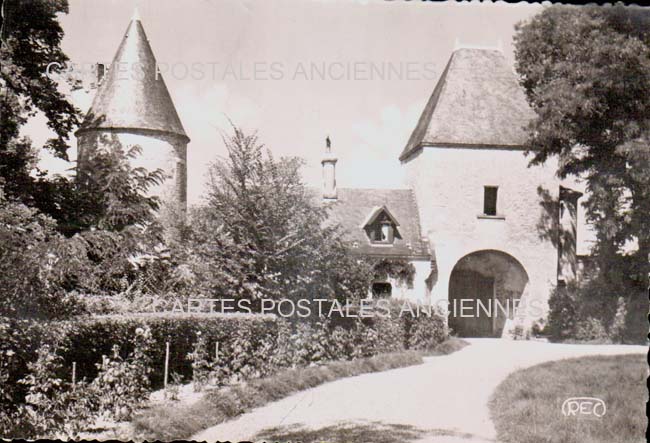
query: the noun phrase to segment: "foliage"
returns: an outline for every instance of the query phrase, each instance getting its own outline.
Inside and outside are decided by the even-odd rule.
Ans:
[[[7,435],[18,420],[15,416],[17,412],[15,406],[24,401],[28,388],[23,384],[18,383],[29,371],[27,364],[37,358],[37,351],[40,345],[38,332],[31,331],[31,323],[27,321],[0,317],[0,378],[2,382],[2,388],[0,392],[0,434]]]
[[[614,306],[619,292],[637,293],[645,288],[648,271],[648,254],[650,250],[650,80],[650,13],[641,9],[619,5],[612,7],[575,7],[555,6],[547,8],[528,22],[518,27],[515,39],[516,67],[529,102],[537,115],[529,125],[528,149],[533,155],[533,163],[542,163],[551,157],[559,158],[559,174],[562,178],[572,174],[586,181],[588,194],[585,204],[587,220],[594,226],[597,237],[595,250],[599,263],[601,286],[608,287]]]
[[[358,274],[349,270],[359,266],[342,244],[337,226],[328,226],[326,210],[317,203],[315,195],[304,186],[299,170],[303,162],[297,158],[281,158],[277,160],[260,143],[255,135],[247,135],[238,128],[234,128],[234,134],[224,141],[228,150],[227,158],[212,164],[209,173],[207,206],[196,212],[192,240],[196,246],[199,263],[203,263],[204,274],[213,273],[215,277],[205,279],[214,286],[208,290],[225,292],[229,296],[254,300],[262,298],[321,298],[365,296],[368,287],[365,280],[359,284],[349,278]]]
[[[122,355],[132,355],[136,361],[146,361],[151,371],[147,372],[152,388],[162,387],[166,342],[170,343],[170,373],[176,373],[185,378],[191,378],[193,373],[192,361],[186,356],[205,346],[204,360],[210,365],[201,363],[201,369],[211,368],[210,376],[220,385],[267,376],[282,367],[300,366],[330,360],[341,360],[398,351],[409,348],[424,349],[435,341],[440,342],[445,336],[444,323],[441,316],[422,316],[411,319],[396,316],[359,319],[348,325],[336,325],[329,321],[311,323],[302,322],[294,327],[287,320],[265,315],[243,314],[172,314],[168,313],[95,317],[68,321],[39,323],[6,319],[7,327],[0,327],[4,345],[0,346],[0,351],[16,353],[21,359],[11,360],[5,366],[11,380],[17,380],[24,376],[26,368],[21,362],[35,360],[36,349],[42,344],[56,345],[67,367],[77,362],[77,378],[95,379],[102,368],[96,365],[102,355],[114,355],[114,345],[118,345]],[[140,327],[151,331],[150,344],[138,348],[134,340]],[[219,342],[219,360],[211,363],[208,354]],[[14,400],[20,402],[20,392],[16,392]],[[197,345],[197,336],[205,343]],[[140,365],[139,375],[145,374]],[[144,355],[136,358],[136,351]],[[112,361],[121,363],[116,356]]]
[[[153,388],[162,387],[166,342],[170,343],[170,373],[175,372],[185,378],[192,378],[192,364],[185,356],[193,350],[196,334],[199,330],[211,350],[216,342],[220,342],[220,363],[231,374],[246,374],[267,373],[272,366],[270,362],[275,349],[279,326],[283,321],[270,316],[233,314],[229,315],[211,314],[168,314],[123,315],[88,318],[57,322],[34,322],[7,320],[16,335],[11,334],[4,350],[19,353],[21,360],[29,361],[35,359],[35,349],[42,343],[56,343],[67,366],[77,361],[78,379],[86,378],[90,380],[96,378],[100,369],[96,365],[102,355],[113,356],[113,345],[119,345],[121,356],[133,354],[135,347],[136,330],[148,328],[151,332],[151,344],[145,352],[152,370],[148,375]],[[16,364],[8,368],[13,379],[24,377],[25,369],[23,365]]]
[[[592,317],[587,319],[578,321],[575,326],[574,339],[584,342],[597,342],[601,343],[609,341],[609,335],[601,320]]]
[[[55,230],[55,223],[52,219],[25,205],[8,201],[4,196],[0,187],[0,261],[0,285],[3,289],[3,296],[0,300],[0,315],[27,318],[64,318],[84,311],[75,294],[68,293],[71,283],[68,275],[76,273],[85,266],[84,257],[78,253],[72,245]]]
[[[396,279],[400,283],[412,286],[416,271],[412,263],[404,259],[394,259],[382,258],[372,262],[374,278],[381,280],[385,279],[388,277]]]
[[[308,322],[292,325],[286,320],[271,316],[232,314],[152,314],[144,315],[81,318],[73,321],[35,322],[5,319],[0,324],[0,377],[8,381],[23,379],[33,367],[26,364],[39,359],[39,346],[57,347],[60,356],[47,356],[46,371],[41,373],[39,380],[56,380],[55,374],[61,366],[70,367],[77,362],[77,378],[83,381],[77,385],[76,397],[60,397],[65,402],[56,417],[74,410],[73,399],[94,414],[103,414],[118,420],[126,419],[147,399],[150,389],[162,386],[166,342],[170,343],[170,373],[185,378],[193,377],[200,384],[229,385],[270,376],[283,368],[321,365],[334,360],[356,360],[408,349],[432,349],[446,337],[443,318],[435,315],[431,318],[424,316],[407,319],[396,316],[359,319],[338,325],[330,321]],[[0,422],[7,426],[16,421],[16,405],[24,403],[30,392],[26,389],[9,389],[0,398]],[[209,352],[219,342],[219,360],[210,359]],[[102,356],[109,355],[102,363],[96,363]],[[7,432],[15,433],[15,423]],[[69,386],[55,381],[56,386]],[[43,421],[49,416],[43,411]],[[85,379],[93,381],[86,386]]]
[[[178,374],[174,372],[170,374],[171,381],[168,384],[165,390],[164,395],[165,400],[172,401],[178,401],[179,399],[180,387],[181,389],[183,378]]]
[[[162,183],[164,179],[164,173],[160,169],[149,171],[142,167],[134,167],[132,162],[142,154],[142,148],[138,145],[124,147],[115,134],[102,136],[93,150],[84,156],[84,168],[78,171],[76,182],[80,194],[77,215],[78,229],[86,229],[94,227],[111,231],[120,231],[129,226],[151,222],[155,211],[161,206],[157,197],[147,195],[151,188]]]
[[[576,296],[577,289],[574,285],[568,288],[564,286],[557,286],[553,291],[549,299],[549,314],[548,323],[545,330],[553,340],[562,340],[572,336],[575,328],[578,305],[579,302]]]
[[[68,59],[60,47],[63,31],[58,21],[58,15],[68,13],[68,4],[66,0],[34,0],[29,2],[15,1],[4,2],[0,26],[2,33],[0,40],[0,57],[2,64],[0,75],[0,184],[4,184],[8,196],[16,198],[31,207],[37,207],[53,217],[57,211],[54,196],[68,188],[69,181],[57,178],[50,179],[36,169],[37,149],[33,147],[29,138],[19,138],[21,127],[39,111],[46,117],[48,126],[54,133],[55,137],[47,141],[44,147],[60,158],[67,159],[69,133],[79,124],[79,113],[59,89],[57,82],[45,74],[45,68],[51,61],[57,61],[64,70]]]
[[[95,399],[83,382],[73,386],[59,378],[62,367],[62,359],[47,344],[38,349],[38,357],[36,361],[28,364],[29,374],[19,382],[27,387],[27,394],[25,398],[25,404],[21,406],[16,416],[21,432],[26,432],[21,437],[40,437],[44,436],[55,437],[63,435],[68,438],[75,438],[94,418],[92,412]]]
[[[103,362],[97,365],[99,373],[92,383],[91,388],[97,393],[100,412],[115,420],[120,421],[129,419],[136,408],[146,403],[150,392],[150,385],[149,374],[152,370],[150,354],[152,345],[151,332],[148,328],[137,328],[133,340],[133,351],[125,361],[119,354],[120,348],[118,344],[113,345],[111,357],[105,358]]]
[[[411,326],[409,331],[407,344],[409,349],[418,350],[430,350],[446,339],[448,335],[443,317],[432,313],[431,318],[425,315],[412,319]]]
[[[197,338],[192,352],[187,355],[187,357],[192,363],[192,379],[195,392],[201,391],[208,384],[211,366],[209,360],[209,356],[205,339],[199,330],[197,333]]]
[[[5,296],[0,301],[0,315],[5,315],[26,318],[62,318],[84,312],[83,302],[75,292],[100,294],[105,293],[125,292],[143,287],[137,277],[138,270],[142,276],[150,276],[155,273],[149,270],[154,264],[142,264],[143,256],[156,264],[163,259],[158,259],[156,248],[161,244],[161,235],[154,225],[143,227],[130,226],[119,232],[100,230],[88,230],[67,238],[58,232],[55,220],[21,203],[6,200],[0,186],[0,242],[3,246],[0,250],[0,283],[4,289]],[[155,271],[159,275],[166,271],[169,280],[171,264],[158,267]]]
[[[639,343],[645,343],[647,331],[647,299],[640,293],[627,293],[611,294],[609,285],[603,285],[600,279],[594,279],[580,286],[573,284],[563,287],[558,287],[554,289],[549,300],[549,311],[548,322],[543,330],[555,341],[585,341]]]

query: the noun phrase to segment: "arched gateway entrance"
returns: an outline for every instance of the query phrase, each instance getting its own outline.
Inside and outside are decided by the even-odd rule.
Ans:
[[[516,303],[521,297],[529,281],[528,276],[524,268],[515,258],[506,253],[495,250],[485,250],[475,252],[465,256],[457,262],[451,273],[449,287],[449,301],[450,305],[449,326],[460,337],[500,337],[507,318],[513,318]]]

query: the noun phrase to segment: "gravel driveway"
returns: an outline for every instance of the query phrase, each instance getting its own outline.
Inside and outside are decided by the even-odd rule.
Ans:
[[[532,341],[514,341],[498,339],[467,339],[472,344],[451,355],[425,358],[425,364],[343,379],[304,391],[252,411],[236,419],[211,428],[194,436],[194,440],[213,442],[218,441],[259,441],[316,443],[324,441],[329,443],[456,442],[495,442],[495,429],[489,417],[488,400],[497,385],[515,370],[548,361],[590,355],[605,355],[635,353],[644,354],[648,351],[645,346],[605,345],[578,345],[554,344]],[[567,393],[567,397],[584,393]]]

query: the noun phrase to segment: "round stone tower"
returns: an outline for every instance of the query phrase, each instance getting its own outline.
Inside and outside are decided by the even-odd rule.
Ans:
[[[125,151],[137,144],[143,152],[132,162],[133,166],[146,168],[150,172],[159,169],[164,172],[164,182],[148,191],[150,195],[159,197],[163,206],[184,214],[187,203],[187,145],[190,139],[185,132],[163,79],[157,68],[156,61],[137,12],[130,23],[107,73],[100,81],[93,103],[76,135],[78,142],[78,171],[88,168],[88,159],[94,151],[103,146],[114,146],[118,143]]]

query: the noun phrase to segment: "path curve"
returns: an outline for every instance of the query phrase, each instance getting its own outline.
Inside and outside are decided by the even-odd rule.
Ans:
[[[388,443],[394,442],[425,443],[465,443],[494,442],[496,437],[495,428],[489,417],[488,400],[497,385],[514,371],[548,361],[591,355],[644,354],[648,351],[645,346],[617,345],[581,345],[555,344],[533,341],[514,341],[499,339],[466,339],[472,344],[451,355],[425,358],[425,364],[342,379],[319,386],[256,409],[233,420],[208,429],[194,436],[193,440],[213,442],[218,441],[301,441],[305,443],[319,442],[330,436],[345,436],[347,442]]]

